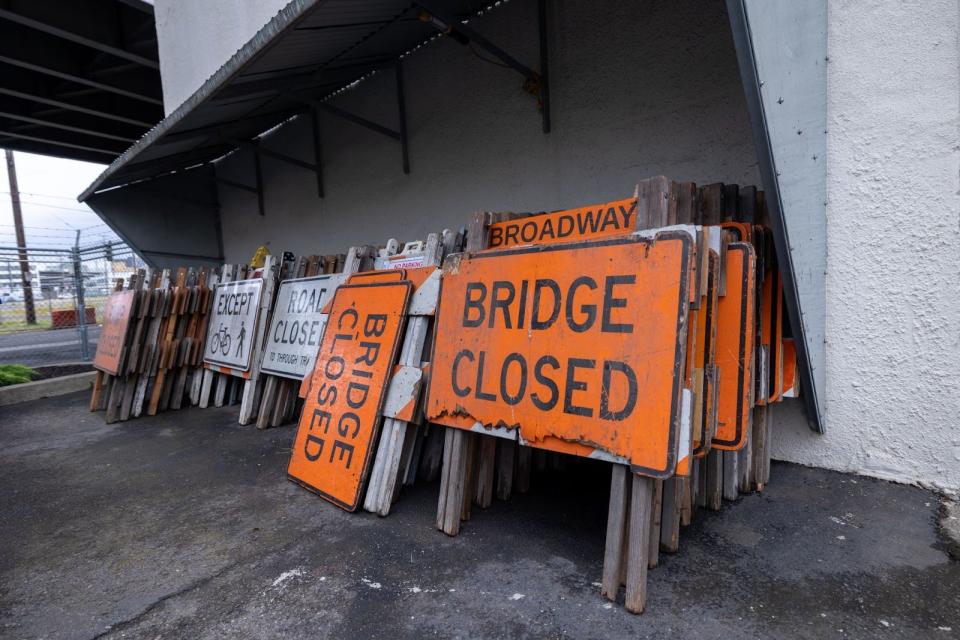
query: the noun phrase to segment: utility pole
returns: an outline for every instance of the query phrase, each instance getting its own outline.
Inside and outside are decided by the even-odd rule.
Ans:
[[[20,265],[26,324],[36,325],[36,315],[35,311],[31,277],[26,244],[14,157],[12,150],[5,150],[7,168],[18,252],[18,258]]]

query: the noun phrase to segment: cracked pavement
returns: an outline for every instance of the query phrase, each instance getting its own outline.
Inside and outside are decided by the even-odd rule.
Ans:
[[[567,473],[535,473],[531,492],[475,513],[456,539],[434,530],[438,484],[406,489],[389,517],[345,513],[285,479],[293,426],[261,431],[236,424],[237,407],[183,410],[111,425],[86,410],[86,393],[0,408],[0,638],[440,637],[489,638],[540,637],[849,637],[951,638],[960,635],[960,563],[950,559],[935,526],[940,509],[937,495],[923,489],[794,465],[774,464],[769,489],[712,513],[701,511],[682,533],[680,553],[661,556],[661,565],[650,573],[648,613],[635,617],[599,596],[609,471],[599,462],[569,464]]]

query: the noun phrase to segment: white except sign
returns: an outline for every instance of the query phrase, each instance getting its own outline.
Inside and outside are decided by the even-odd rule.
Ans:
[[[270,329],[267,336],[260,371],[279,376],[300,380],[312,372],[328,314],[320,312],[332,298],[337,289],[346,279],[345,274],[329,274],[320,276],[282,281],[280,285]]]
[[[259,278],[217,284],[214,291],[214,298],[207,330],[206,342],[204,352],[204,362],[246,372],[250,369],[250,359],[256,334],[263,280]]]

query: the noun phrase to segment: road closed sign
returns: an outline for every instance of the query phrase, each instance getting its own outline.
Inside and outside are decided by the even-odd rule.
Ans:
[[[523,440],[535,447],[552,448],[552,442],[583,444],[629,461],[634,471],[662,479],[673,474],[678,454],[690,267],[694,249],[692,236],[682,231],[667,231],[650,240],[633,236],[589,242],[550,245],[481,253],[445,263],[426,408],[427,420],[454,427],[516,429]]]
[[[251,364],[251,355],[256,335],[257,322],[261,295],[263,287],[263,279],[257,279],[237,281],[217,284],[214,293],[214,297],[207,330],[204,355],[204,363],[227,367],[239,371],[249,371]]]
[[[381,411],[388,381],[397,356],[397,350],[413,285],[408,280],[342,285],[336,290],[313,370],[310,389],[301,416],[288,468],[288,477],[348,511],[354,511],[361,500],[381,422]]]
[[[280,285],[263,355],[261,370],[274,375],[301,380],[313,371],[314,362],[328,316],[321,312],[347,276],[340,274],[329,274],[320,276],[283,281]]]
[[[121,364],[126,337],[130,322],[136,291],[132,290],[124,290],[111,293],[105,305],[103,316],[104,320],[97,346],[94,362],[96,368],[112,375],[118,375]]]

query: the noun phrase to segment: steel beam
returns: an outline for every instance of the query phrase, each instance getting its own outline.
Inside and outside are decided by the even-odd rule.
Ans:
[[[0,55],[0,62],[60,79],[83,85],[107,92],[152,104],[162,106],[162,100],[126,89],[86,78],[70,72],[32,63],[21,59]]]
[[[41,22],[6,9],[0,9],[0,18],[62,39],[67,40],[110,55],[153,69],[160,70],[158,62],[123,49]]]
[[[0,130],[0,137],[4,137],[27,140],[61,147],[82,150],[106,155],[114,159],[123,152],[65,142],[46,138],[26,135],[5,130]]]
[[[135,142],[134,138],[125,137],[85,128],[32,117],[4,111],[0,111],[0,117],[30,123],[38,126],[59,129],[96,137],[130,143]]]
[[[396,88],[398,104],[399,129],[403,168],[404,174],[410,174],[406,113],[402,66],[401,62],[398,61],[395,67]]]
[[[38,95],[11,89],[4,87],[0,87],[0,94],[7,95],[43,104],[68,110],[95,116],[141,127],[148,129],[154,125],[152,123],[141,121],[111,113],[74,104]]]

